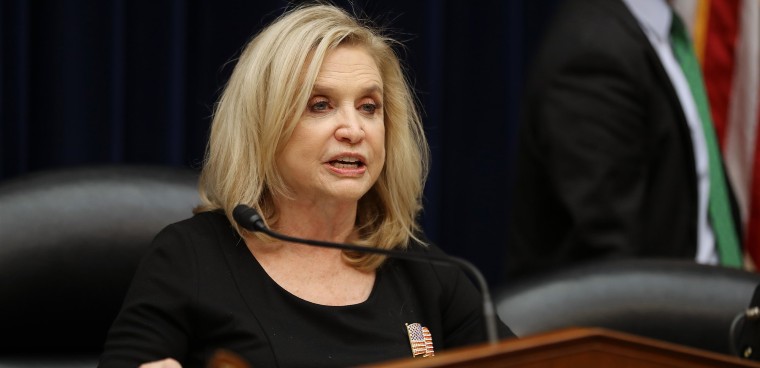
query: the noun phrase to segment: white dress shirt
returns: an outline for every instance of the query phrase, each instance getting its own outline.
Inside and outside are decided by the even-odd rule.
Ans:
[[[708,220],[709,178],[708,155],[705,139],[698,111],[687,80],[681,68],[672,51],[670,40],[670,28],[673,16],[672,10],[665,0],[622,0],[633,14],[655,50],[674,87],[683,110],[690,130],[693,146],[698,184],[698,213],[697,222],[698,226],[696,262],[707,264],[718,264],[718,259],[715,244],[714,234]]]

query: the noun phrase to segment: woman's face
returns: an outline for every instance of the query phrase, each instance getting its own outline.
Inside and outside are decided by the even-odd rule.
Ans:
[[[379,70],[374,60],[362,46],[341,45],[327,54],[319,72],[307,106],[284,149],[277,158],[278,169],[296,200],[314,203],[322,201],[357,201],[366,194],[378,178],[383,168],[385,159],[385,132],[383,112],[383,85]]]

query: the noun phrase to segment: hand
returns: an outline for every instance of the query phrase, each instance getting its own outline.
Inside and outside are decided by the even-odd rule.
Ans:
[[[182,368],[180,364],[175,360],[171,358],[167,358],[159,361],[145,363],[139,366],[139,368]]]

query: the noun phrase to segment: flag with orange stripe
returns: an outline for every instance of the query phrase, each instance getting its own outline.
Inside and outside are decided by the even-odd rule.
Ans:
[[[760,266],[760,132],[758,128],[760,97],[760,2],[756,0],[674,0],[673,5],[691,29],[697,54],[702,66],[716,132],[723,153],[727,173],[738,202],[744,231],[744,249],[754,265]]]

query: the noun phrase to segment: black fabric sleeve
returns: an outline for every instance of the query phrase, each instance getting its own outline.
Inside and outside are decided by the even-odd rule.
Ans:
[[[172,357],[181,362],[188,350],[188,341],[191,334],[190,323],[193,319],[190,306],[196,295],[197,276],[195,256],[189,239],[173,225],[160,232],[154,240],[151,250],[143,259],[137,271],[120,313],[117,317],[109,332],[99,367],[104,368],[136,367],[140,364]]]
[[[440,304],[442,311],[444,335],[443,348],[458,347],[487,342],[487,337],[483,310],[482,295],[467,275],[460,267],[433,266],[435,276],[442,287]],[[509,338],[515,336],[512,332],[497,316],[497,330],[499,339]],[[429,246],[429,252],[441,255],[445,253],[435,246]]]

